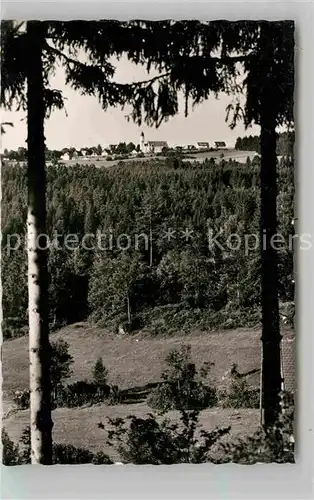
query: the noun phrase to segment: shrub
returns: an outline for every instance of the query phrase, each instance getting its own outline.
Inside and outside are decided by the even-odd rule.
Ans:
[[[71,408],[86,405],[92,405],[106,401],[110,404],[116,404],[121,402],[121,395],[118,387],[114,386],[110,387],[107,383],[108,371],[104,365],[101,358],[98,359],[93,369],[93,381],[89,382],[86,380],[77,381],[71,384],[64,385],[62,382],[65,378],[69,377],[72,372],[70,366],[73,361],[72,357],[68,353],[68,346],[66,342],[60,340],[53,345],[52,370],[52,407],[67,407]],[[17,405],[19,409],[28,409],[30,400],[30,390],[16,391],[14,401]]]
[[[88,404],[89,405],[100,403],[106,400],[110,404],[117,404],[121,402],[121,394],[118,386],[111,386],[107,384],[108,370],[103,363],[102,358],[98,358],[94,366],[92,373],[93,377],[93,381],[89,382],[85,380],[75,382],[62,387],[57,402],[57,406],[77,407]]]
[[[86,405],[91,405],[100,403],[106,400],[109,404],[118,404],[121,400],[121,395],[118,386],[109,386],[107,382],[108,375],[108,371],[103,363],[102,358],[98,358],[92,371],[93,381],[89,383],[87,380],[77,381],[71,384],[64,386],[60,386],[57,399],[56,400],[56,406],[76,407]]]
[[[180,411],[180,423],[171,424],[169,420],[165,419],[159,424],[154,415],[150,414],[144,419],[133,416],[127,418],[130,423],[120,418],[108,420],[111,427],[108,433],[108,445],[114,447],[123,461],[135,464],[153,464],[198,463],[213,461],[210,454],[212,448],[220,438],[229,432],[230,428],[216,429],[211,432],[199,430],[199,411]]]
[[[14,392],[13,400],[16,405],[17,405],[18,409],[24,410],[29,408],[30,400],[30,392],[27,388],[22,391],[18,390]]]
[[[293,428],[294,414],[293,407],[288,405],[284,401],[282,413],[277,424],[267,431],[262,428],[257,431],[251,436],[245,439],[239,439],[235,442],[220,444],[222,458],[219,463],[234,462],[245,464],[253,464],[258,462],[269,463],[275,462],[278,463],[294,463],[294,435]]]
[[[2,321],[2,330],[3,338],[6,340],[10,340],[24,336],[27,332],[28,331],[26,326],[25,325],[25,319],[23,318],[15,318],[7,317],[9,318],[4,318]]]
[[[123,315],[119,315],[116,321],[114,321],[114,328],[117,334],[129,334],[133,332],[137,329],[139,324],[137,320],[137,318],[131,318],[131,321],[128,320],[125,315],[121,314]]]
[[[219,399],[222,407],[227,408],[259,408],[260,402],[260,392],[258,389],[254,389],[250,388],[247,382],[243,377],[238,371],[236,363],[231,367],[230,376],[230,383],[229,387],[227,391],[221,391],[219,394]]]
[[[89,450],[84,448],[77,448],[72,445],[68,444],[54,444],[53,447],[53,464],[84,464],[91,463],[96,465],[107,464],[113,464],[112,460],[105,454],[103,452],[99,452],[95,454]]]
[[[20,461],[19,452],[19,447],[16,445],[14,443],[9,437],[9,436],[3,427],[2,430],[2,461],[3,465],[9,466],[12,465],[19,465],[19,459]]]
[[[150,331],[152,335],[156,336],[157,335],[166,334],[169,329],[169,327],[167,323],[164,318],[161,317],[161,318],[152,319],[150,327]]]
[[[295,312],[295,306],[294,302],[290,301],[292,302],[280,302],[279,306],[281,319],[285,325],[287,325],[292,328],[293,328],[294,324]]]
[[[199,372],[196,369],[195,364],[191,362],[191,347],[188,345],[180,347],[180,350],[174,349],[170,352],[166,358],[166,362],[169,367],[162,375],[162,381],[156,389],[151,394],[148,400],[148,404],[153,408],[163,412],[173,409],[186,410],[200,410],[215,405],[217,401],[215,390],[205,385],[202,380],[206,378],[209,369],[209,365],[205,362]]]
[[[55,406],[60,407],[67,407],[71,408],[86,405],[91,405],[96,404],[102,402],[108,398],[110,394],[110,387],[107,385],[99,386],[94,383],[83,380],[72,383],[65,386],[61,386],[58,391],[57,397],[55,401]]]
[[[98,358],[93,369],[93,379],[95,384],[101,386],[103,386],[107,384],[108,371],[106,367],[105,367],[103,363],[102,358]]]
[[[90,463],[99,465],[102,464],[113,464],[112,460],[107,455],[102,452],[94,453],[87,449],[78,447],[68,444],[61,444],[57,443],[53,445],[53,449],[52,464],[83,464]],[[30,427],[28,426],[23,431],[19,441],[19,445],[15,445],[3,428],[2,430],[3,465],[16,465],[29,464],[30,462],[31,451],[30,432]]]
[[[67,407],[72,408],[87,405],[94,405],[106,401],[110,404],[118,404],[121,400],[120,392],[117,386],[110,386],[106,384],[97,384],[86,380],[82,380],[66,385],[59,385],[57,390],[54,395],[52,402],[52,407]],[[14,401],[17,405],[19,409],[25,409],[29,408],[30,398],[30,392],[28,389],[23,391],[16,391],[14,398]]]
[[[72,370],[71,366],[74,361],[72,356],[68,353],[69,344],[62,339],[58,339],[57,341],[51,343],[51,363],[50,372],[51,378],[52,396],[53,400],[57,397],[57,393],[60,387],[64,381],[72,375]]]
[[[131,317],[131,321],[129,321],[127,317],[123,314],[122,314],[117,317],[117,318],[115,322],[115,329],[117,333],[122,332],[125,334],[129,334],[138,330],[144,327],[144,324],[143,319],[141,314],[136,314]]]
[[[50,369],[52,393],[52,405],[56,406],[59,397],[58,392],[62,391],[62,382],[71,376],[72,372],[71,366],[73,363],[73,357],[68,353],[69,344],[62,339],[58,339],[57,341],[51,343],[51,365]],[[30,392],[27,388],[22,391],[16,391],[13,398],[15,403],[19,409],[25,409],[29,408],[30,400]]]
[[[118,387],[119,386],[114,385],[112,386],[110,386],[110,390],[108,400],[108,404],[113,405],[120,404],[122,401],[122,397],[121,392]]]

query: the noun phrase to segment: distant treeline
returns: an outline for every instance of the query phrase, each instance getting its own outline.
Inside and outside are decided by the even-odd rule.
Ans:
[[[293,156],[293,152],[295,137],[295,132],[285,132],[278,134],[277,142],[277,155],[282,156]],[[236,139],[235,150],[254,151],[260,154],[260,136],[255,135],[255,136],[249,135],[251,136],[239,137]]]
[[[104,153],[113,154],[126,155],[130,154],[133,150],[140,151],[140,144],[136,145],[131,142],[129,143],[121,142],[116,145],[111,145],[107,148],[103,147],[99,144],[97,146],[87,147],[83,147],[79,149],[72,147],[67,147],[60,150],[51,150],[46,147],[45,156],[47,162],[57,163],[64,154],[68,154],[70,159],[78,157],[95,155],[100,156]],[[12,150],[4,149],[3,157],[9,160],[19,162],[26,162],[27,158],[27,149],[24,147],[18,147],[17,150]]]

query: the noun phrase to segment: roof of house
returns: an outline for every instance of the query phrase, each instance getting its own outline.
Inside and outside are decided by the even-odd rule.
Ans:
[[[223,141],[215,141],[215,145],[218,146],[226,146],[226,143]]]
[[[147,141],[147,145],[160,146],[162,146],[167,145],[167,141]]]
[[[197,142],[197,145],[203,146],[207,146],[210,144],[207,142]]]

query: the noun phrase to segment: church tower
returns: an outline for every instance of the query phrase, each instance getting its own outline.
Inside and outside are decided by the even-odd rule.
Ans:
[[[140,135],[140,148],[141,152],[145,153],[145,138],[143,130]]]

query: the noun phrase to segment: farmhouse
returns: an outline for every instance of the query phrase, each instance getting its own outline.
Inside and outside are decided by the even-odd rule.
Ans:
[[[143,131],[140,136],[140,149],[142,153],[147,154],[162,153],[165,148],[169,148],[167,141],[146,141]],[[173,147],[174,150],[179,151],[185,151],[196,152],[209,151],[212,147],[210,142],[206,141],[198,141],[194,143],[190,143],[183,145],[177,145]],[[214,143],[215,149],[226,149],[227,147],[225,141],[215,141]]]
[[[146,144],[146,152],[149,153],[160,153],[162,152],[164,148],[168,148],[168,143],[165,141],[148,141]]]
[[[209,143],[207,142],[196,142],[196,149],[200,151],[207,150],[210,148]]]
[[[215,141],[215,148],[218,149],[226,149],[226,143],[223,141]]]
[[[196,147],[194,144],[188,144],[184,146],[184,150],[189,151],[196,151],[197,148]]]
[[[70,154],[67,152],[63,154],[60,158],[60,159],[64,161],[68,161],[72,158],[70,158]]]

